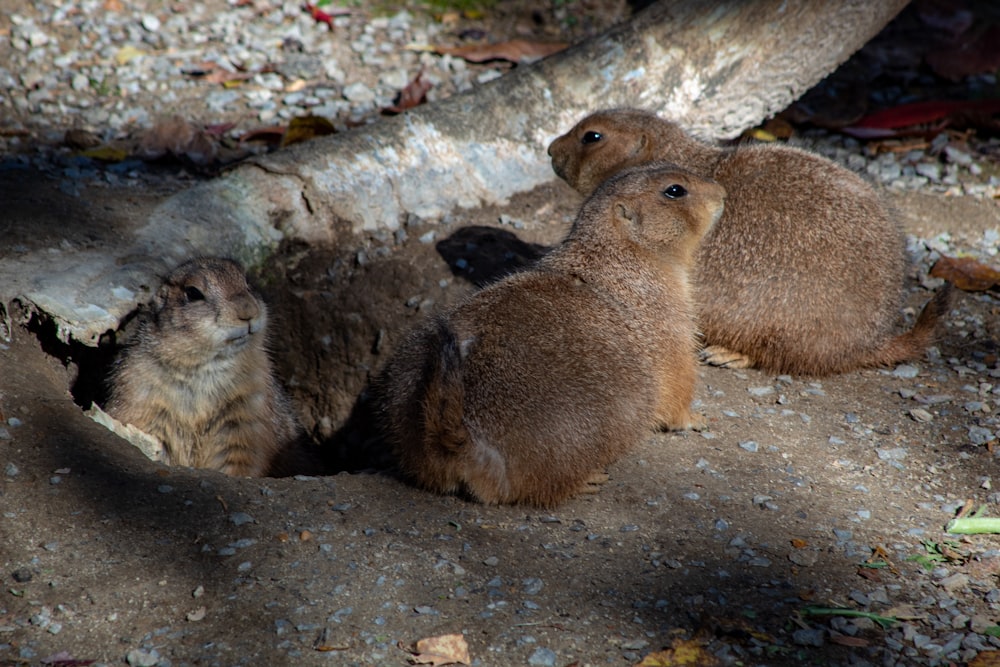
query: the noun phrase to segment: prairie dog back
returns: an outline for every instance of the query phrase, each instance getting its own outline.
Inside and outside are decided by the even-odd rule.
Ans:
[[[687,271],[698,241],[721,213],[724,191],[718,185],[666,164],[625,174],[602,187],[585,204],[565,241],[530,269],[508,277],[476,293],[457,308],[415,330],[399,346],[375,384],[386,429],[404,475],[426,489],[442,493],[462,491],[485,503],[525,503],[549,507],[584,489],[589,478],[639,444],[655,428],[687,428],[695,421],[689,409],[696,380],[696,337]]]
[[[202,258],[183,263],[166,278],[156,295],[150,318],[141,325],[135,343],[125,349],[112,374],[108,412],[119,420],[132,424],[162,441],[171,464],[214,469],[236,476],[260,476],[266,474],[276,454],[299,438],[299,428],[286,397],[276,379],[267,352],[267,307],[248,284],[241,266],[230,259]]]

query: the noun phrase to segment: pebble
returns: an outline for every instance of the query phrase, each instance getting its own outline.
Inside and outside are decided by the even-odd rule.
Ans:
[[[229,518],[230,522],[237,526],[240,526],[249,523],[256,523],[256,520],[249,514],[242,512],[233,512]]]
[[[989,429],[979,426],[970,426],[968,429],[968,436],[973,445],[983,445],[995,439],[993,432]]]
[[[761,397],[769,395],[775,393],[774,387],[770,386],[759,386],[755,387],[749,387],[747,390],[751,395],[757,397]]]
[[[557,659],[557,654],[550,649],[541,647],[534,650],[528,660],[528,664],[532,667],[555,667]]]
[[[890,374],[896,377],[906,379],[911,379],[917,377],[920,371],[918,367],[907,364],[903,364],[896,367]]]
[[[159,653],[154,649],[147,650],[141,649],[133,649],[127,652],[125,659],[127,663],[133,667],[154,667],[159,663],[160,659]]]
[[[750,441],[739,442],[739,447],[744,450],[750,452],[757,452],[759,448],[758,443],[752,440]]]
[[[914,408],[909,411],[910,416],[916,421],[922,423],[929,423],[934,420],[934,416],[928,411],[922,408]]]

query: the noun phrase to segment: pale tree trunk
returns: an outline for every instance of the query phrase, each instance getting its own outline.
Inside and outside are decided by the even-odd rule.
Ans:
[[[316,140],[245,163],[221,177],[171,198],[148,219],[139,223],[135,237],[67,272],[19,295],[3,294],[2,304],[15,296],[54,317],[63,335],[90,343],[136,306],[137,285],[156,281],[155,273],[194,254],[225,254],[252,264],[262,261],[284,237],[335,244],[360,231],[396,228],[408,213],[432,220],[455,208],[502,202],[553,178],[546,151],[549,142],[598,107],[633,106],[654,110],[707,139],[730,137],[784,108],[863,45],[906,5],[905,0],[842,0],[759,0],[721,3],[702,0],[662,0],[607,33],[464,94],[353,131]],[[87,306],[101,303],[100,313]],[[122,264],[122,257],[141,258]]]

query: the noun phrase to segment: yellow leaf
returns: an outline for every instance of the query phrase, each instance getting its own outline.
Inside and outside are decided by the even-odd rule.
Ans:
[[[135,47],[127,45],[118,50],[115,55],[115,59],[118,65],[121,66],[126,64],[134,58],[145,55],[145,52]]]
[[[716,667],[720,664],[718,658],[704,649],[699,642],[691,640],[676,640],[669,649],[655,653],[648,654],[634,667]]]
[[[83,151],[82,150],[81,155],[90,158],[110,162],[120,162],[126,159],[129,155],[127,151],[107,145],[104,145]]]
[[[749,131],[749,135],[753,138],[759,140],[759,141],[770,142],[776,141],[776,136],[768,131],[758,128]]]
[[[308,116],[298,117],[291,120],[281,142],[282,147],[292,144],[312,139],[318,136],[333,134],[335,131],[333,124],[327,119],[321,116],[306,115]]]

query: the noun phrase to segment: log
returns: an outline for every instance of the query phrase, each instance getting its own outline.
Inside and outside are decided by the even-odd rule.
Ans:
[[[61,337],[93,345],[143,300],[142,286],[157,282],[157,275],[195,254],[230,255],[251,266],[261,263],[283,239],[332,244],[348,243],[352,234],[397,227],[411,214],[434,221],[455,208],[502,203],[553,178],[546,151],[549,142],[597,107],[635,106],[658,111],[704,139],[728,138],[780,111],[842,63],[895,16],[906,4],[905,0],[820,2],[793,0],[718,3],[707,0],[661,0],[602,35],[463,94],[346,133],[321,138],[266,156],[253,158],[220,177],[171,197],[118,246],[86,257],[67,258],[74,264],[54,267],[49,259],[0,268],[0,309],[15,297],[28,313],[42,311],[55,321]],[[46,275],[26,274],[23,266],[40,267]]]

